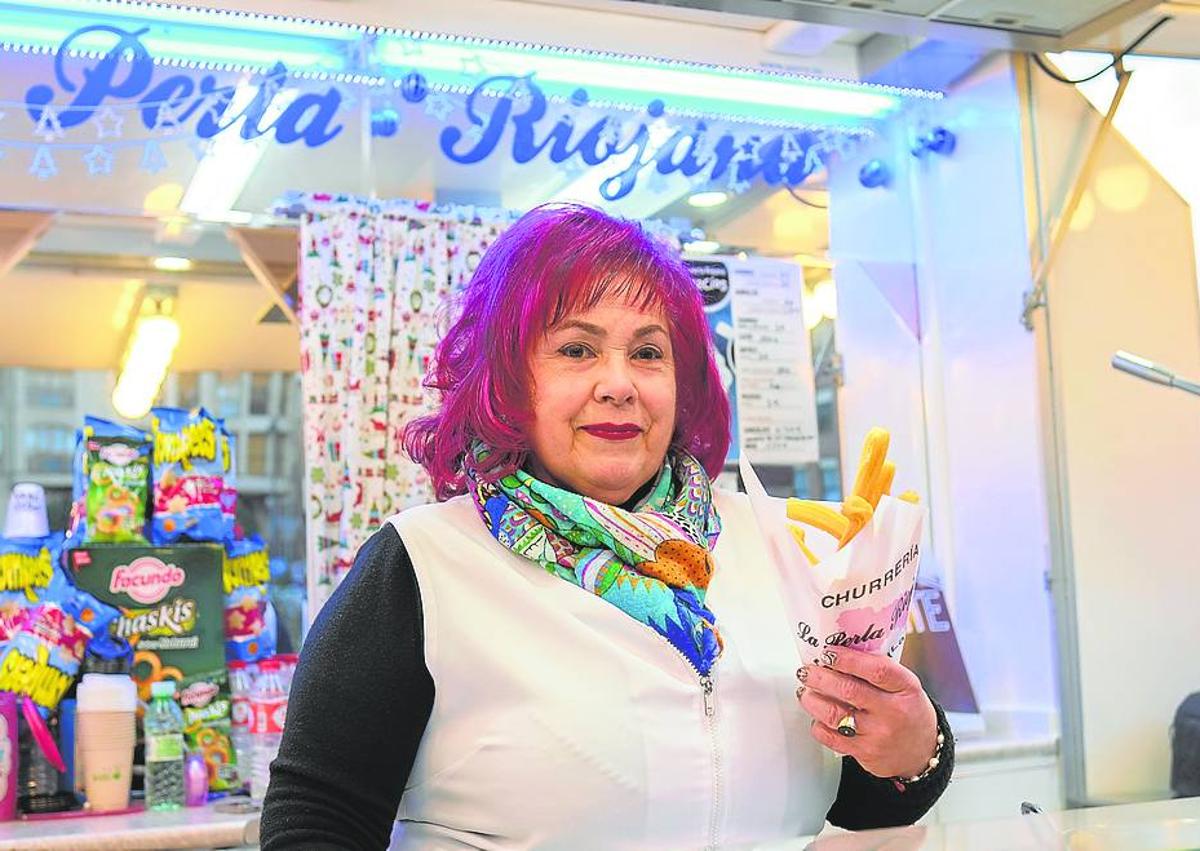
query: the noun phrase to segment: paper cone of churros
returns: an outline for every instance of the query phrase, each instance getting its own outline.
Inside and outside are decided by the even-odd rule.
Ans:
[[[849,647],[898,659],[904,644],[910,603],[920,561],[920,543],[926,512],[914,493],[890,494],[896,466],[886,460],[889,434],[878,427],[868,434],[853,489],[842,504],[773,497],[766,493],[744,453],[738,464],[761,533],[784,588],[784,599],[803,664],[825,664],[824,651],[838,647]]]

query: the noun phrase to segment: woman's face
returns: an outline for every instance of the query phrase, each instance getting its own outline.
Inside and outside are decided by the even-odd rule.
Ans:
[[[540,479],[616,506],[624,503],[661,469],[674,429],[676,405],[675,369],[666,316],[658,311],[644,312],[619,300],[605,300],[592,309],[567,316],[544,336],[531,355],[533,421],[528,435],[532,453],[530,471]]]

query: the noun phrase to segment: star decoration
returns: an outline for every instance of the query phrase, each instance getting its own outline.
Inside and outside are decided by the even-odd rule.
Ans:
[[[90,175],[108,175],[112,173],[113,165],[113,156],[112,151],[109,147],[97,144],[92,147],[83,157]]]
[[[445,121],[456,108],[454,101],[445,95],[440,93],[429,96],[426,100],[425,105],[425,113],[439,121]]]
[[[65,136],[57,111],[51,106],[47,105],[43,109],[34,129],[34,135],[40,136],[44,141],[49,143]]]
[[[746,180],[735,180],[732,172],[729,184],[728,183],[730,190],[736,194],[742,194],[748,190],[750,186],[750,182]]]
[[[483,136],[484,130],[482,125],[474,125],[465,132],[463,137],[473,143],[478,143]]]
[[[109,138],[120,138],[122,134],[123,117],[119,116],[113,108],[106,106],[93,115],[92,120],[96,128],[98,140]]]
[[[59,172],[50,149],[46,145],[41,145],[36,150],[29,172],[32,175],[43,181],[54,176]]]
[[[487,69],[480,59],[478,54],[474,54],[461,60],[461,73],[465,76],[475,77],[479,76],[483,76],[487,74]]]
[[[525,76],[516,79],[509,87],[507,93],[513,100],[519,102],[527,99],[531,96],[530,85],[530,76]]]
[[[177,128],[180,123],[180,117],[184,104],[180,102],[163,101],[157,107],[153,129],[161,132]]]

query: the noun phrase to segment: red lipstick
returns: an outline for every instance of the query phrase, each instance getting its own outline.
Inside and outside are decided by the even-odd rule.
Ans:
[[[602,439],[616,441],[632,439],[641,434],[642,430],[640,426],[632,423],[615,424],[611,423],[598,423],[581,427],[584,431],[591,435]]]

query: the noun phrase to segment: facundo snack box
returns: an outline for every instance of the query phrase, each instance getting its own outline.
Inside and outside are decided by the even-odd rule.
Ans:
[[[220,545],[188,544],[163,547],[127,546],[100,546],[70,550],[68,561],[76,584],[121,611],[109,630],[130,642],[134,650],[134,677],[138,684],[139,698],[148,703],[153,681],[176,679],[189,749],[202,750],[209,772],[210,790],[221,791],[238,788],[236,761],[230,737],[231,703],[225,657],[223,571],[224,549]]]

